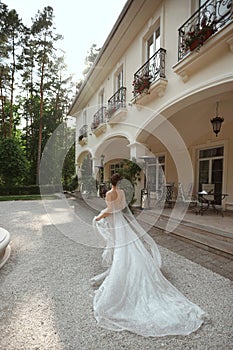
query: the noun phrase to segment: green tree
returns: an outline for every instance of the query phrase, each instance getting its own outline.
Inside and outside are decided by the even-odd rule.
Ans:
[[[46,77],[49,78],[50,73],[48,69],[49,63],[51,60],[52,55],[55,50],[54,43],[63,37],[60,35],[54,34],[53,19],[53,8],[49,6],[44,8],[43,12],[39,11],[33,21],[31,32],[34,37],[35,59],[37,66],[37,71],[39,78],[40,109],[38,141],[37,162],[37,171],[36,182],[38,185],[39,179],[39,172],[42,147],[43,118],[44,114],[44,97],[45,83]]]
[[[24,33],[24,27],[21,20],[15,10],[9,11],[5,4],[0,3],[0,18],[1,34],[0,38],[1,54],[2,55],[0,63],[0,84],[1,96],[3,96],[3,90],[4,92],[4,103],[8,100],[10,101],[9,108],[9,115],[6,117],[4,105],[2,103],[2,119],[3,137],[8,137],[6,136],[12,137],[13,128],[14,120],[14,93],[16,86],[16,73],[20,68],[17,62],[18,56],[21,50],[21,43],[22,37]],[[4,124],[7,117],[9,117],[8,121],[9,123],[8,136]]]
[[[12,186],[21,184],[27,179],[28,171],[28,163],[24,154],[23,148],[19,141],[15,138],[5,138],[0,141],[0,174],[1,182],[8,186]]]
[[[66,187],[64,188],[68,188],[72,190],[74,189],[73,187],[75,182],[74,178],[76,177],[75,174],[75,145],[73,145],[68,152],[64,160],[62,172],[62,184]]]
[[[66,66],[64,60],[64,55],[58,55],[58,51],[55,46],[62,36],[55,34],[53,10],[50,6],[46,7],[41,11],[38,11],[34,18],[30,27],[24,26],[15,10],[9,11],[6,5],[0,2],[0,49],[1,53],[0,58],[0,137],[7,138],[11,136],[21,140],[20,145],[30,164],[30,175],[28,178],[29,184],[38,183],[38,177],[41,155],[43,149],[47,141],[60,123],[62,123],[67,113],[73,92],[73,88],[72,77],[66,75]],[[22,129],[20,125],[22,119],[24,128]],[[18,92],[17,96],[14,96],[14,91]],[[64,136],[61,131],[60,139]],[[71,164],[71,169],[75,165]],[[60,144],[58,139],[58,148]]]
[[[91,48],[89,50],[85,59],[85,63],[86,67],[85,68],[83,71],[83,75],[86,76],[88,76],[87,75],[95,61],[99,53],[101,48],[97,48],[97,46],[96,44],[92,44]]]
[[[97,184],[95,179],[92,175],[92,162],[90,156],[90,154],[87,154],[84,158],[82,164],[81,175],[82,173],[81,179],[82,187],[82,191],[86,191],[90,193],[95,193],[97,189]]]
[[[12,137],[13,121],[13,106],[14,102],[15,80],[15,76],[16,72],[19,68],[18,64],[17,63],[17,50],[22,47],[21,46],[21,40],[23,33],[23,26],[22,22],[19,18],[18,14],[15,10],[11,10],[8,15],[7,20],[5,27],[7,34],[8,38],[8,42],[10,53],[11,58],[10,59],[11,74],[10,81],[10,111],[9,116],[10,120],[9,131],[9,136]]]
[[[0,59],[0,97],[1,107],[0,111],[1,115],[1,129],[0,133],[2,137],[6,137],[7,135],[6,125],[5,104],[7,99],[9,88],[10,77],[9,54],[8,36],[7,35],[6,29],[5,29],[9,11],[8,12],[8,8],[5,4],[1,3],[0,4]]]
[[[136,159],[134,158],[131,160],[126,159],[122,160],[123,166],[120,170],[119,168],[119,173],[121,174],[124,179],[129,180],[129,183],[123,183],[123,188],[126,194],[126,198],[128,203],[131,205],[135,202],[135,187],[138,181],[140,181],[141,171],[141,170],[140,166],[136,163]],[[132,194],[132,190],[133,188],[133,192]]]

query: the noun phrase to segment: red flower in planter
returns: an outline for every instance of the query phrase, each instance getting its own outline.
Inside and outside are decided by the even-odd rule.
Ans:
[[[185,47],[188,51],[188,49],[191,51],[200,46],[214,33],[213,26],[211,25],[204,25],[200,28],[199,26],[196,26],[194,30],[188,32],[184,40]]]
[[[145,75],[135,78],[135,80],[133,82],[134,89],[133,93],[141,94],[147,90],[149,89],[151,82],[150,83],[151,76],[149,75]]]

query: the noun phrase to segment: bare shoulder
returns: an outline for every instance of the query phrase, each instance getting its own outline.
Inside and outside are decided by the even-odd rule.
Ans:
[[[111,193],[112,192],[108,191],[106,193],[106,199],[110,198],[111,197]]]
[[[109,201],[114,201],[117,197],[117,196],[116,192],[115,192],[111,190],[107,192],[106,195],[106,200]]]
[[[112,197],[112,193],[111,190],[107,192],[106,195],[106,200],[110,201]]]

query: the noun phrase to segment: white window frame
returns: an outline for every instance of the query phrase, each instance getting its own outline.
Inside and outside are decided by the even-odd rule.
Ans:
[[[123,88],[124,80],[124,73],[123,64],[121,64],[117,69],[114,74],[114,93],[118,91],[122,86]],[[119,76],[121,75],[121,79],[119,80]],[[119,87],[119,85],[119,81],[122,81],[121,82]]]
[[[153,41],[155,36],[155,34],[157,29],[160,28],[160,43],[159,48],[163,47],[163,28],[164,18],[163,20],[164,14],[164,6],[162,6],[161,9],[160,14],[154,18],[152,18],[148,21],[147,26],[147,27],[142,35],[142,54],[141,58],[142,60],[142,64],[146,62],[149,58],[147,58],[147,50],[148,52],[147,44],[148,40],[153,36]],[[154,50],[157,50],[155,48],[154,46]],[[154,51],[155,54],[156,51]]]
[[[223,161],[223,167],[224,165],[224,146],[222,145],[220,146],[210,147],[204,148],[200,148],[198,151],[198,184],[199,186],[200,178],[199,180],[200,172],[200,162],[203,161],[207,161],[209,162],[208,177],[208,182],[209,184],[212,183],[212,171],[213,161],[218,159],[222,159]],[[211,150],[209,149],[221,148],[219,147],[223,148],[223,154],[222,156],[218,156],[208,157],[200,158],[199,153],[200,155],[200,151]],[[223,186],[223,178],[222,180],[222,188]],[[224,169],[222,169],[222,174],[223,173]]]
[[[113,163],[109,164],[109,169],[110,179],[111,177],[114,173],[118,172],[118,170],[123,168],[123,164],[120,160],[118,161],[117,161]],[[112,172],[113,170],[113,174]]]
[[[161,153],[163,154],[156,155],[155,162],[151,163],[148,164],[148,171],[149,169],[149,168],[155,166],[155,170],[156,174],[155,179],[156,179],[155,183],[155,187],[156,187],[155,191],[159,191],[160,190],[159,185],[159,175],[160,167],[163,166],[164,177],[165,177],[166,165],[166,155],[165,153]],[[164,157],[164,161],[163,163],[159,162],[159,158],[161,157]],[[149,186],[149,183],[148,184]]]
[[[222,191],[226,193],[227,175],[227,162],[229,150],[228,152],[228,141],[226,140],[220,141],[222,142],[217,141],[209,142],[202,144],[197,145],[192,148],[192,162],[195,166],[196,171],[195,172],[195,187],[196,191],[198,191],[199,179],[199,151],[203,149],[213,148],[220,147],[224,147],[223,167],[223,168]]]
[[[87,112],[85,109],[83,112],[82,122],[83,121],[82,125],[87,125]]]
[[[155,53],[156,52],[161,48],[161,32],[160,25],[156,26],[153,31],[149,37],[147,38],[146,43],[146,50],[145,48],[146,54],[146,58],[145,56],[146,61],[150,59]],[[152,38],[151,44],[149,47],[149,42]],[[152,50],[148,48],[151,46],[152,46]],[[159,34],[158,36],[158,32],[159,30]]]
[[[98,95],[98,102],[99,108],[103,107],[105,104],[105,93],[104,89],[101,89]]]

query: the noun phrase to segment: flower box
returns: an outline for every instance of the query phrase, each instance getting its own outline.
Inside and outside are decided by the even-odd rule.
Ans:
[[[143,75],[145,76],[138,77],[134,80],[132,85],[134,86],[134,89],[133,93],[136,94],[142,94],[143,92],[148,93],[149,88],[151,83],[150,81],[151,77],[150,75]]]
[[[193,31],[188,32],[186,36],[184,41],[186,49],[192,51],[203,44],[214,32],[213,28],[211,25],[207,25],[201,28],[196,27]]]
[[[87,137],[83,135],[80,135],[79,138],[79,144],[82,145],[82,146],[87,144]]]

